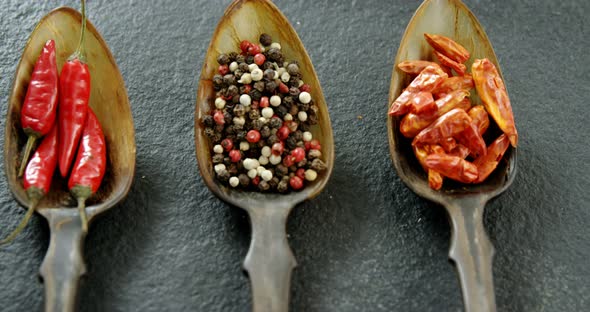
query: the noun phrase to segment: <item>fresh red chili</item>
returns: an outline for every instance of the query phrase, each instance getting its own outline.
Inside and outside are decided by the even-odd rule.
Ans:
[[[77,199],[81,217],[83,230],[87,232],[87,222],[85,208],[85,200],[97,191],[103,179],[106,169],[106,144],[102,128],[97,118],[92,109],[88,108],[87,118],[80,143],[76,160],[74,164],[68,184],[71,193]]]
[[[24,170],[36,140],[50,132],[55,122],[58,94],[58,73],[56,60],[55,43],[53,40],[48,40],[45,44],[31,74],[31,78],[21,111],[21,125],[28,138],[25,150],[18,174],[19,177],[23,175]]]
[[[82,0],[82,27],[79,45],[77,49],[63,66],[60,78],[59,92],[60,94],[60,108],[58,112],[59,136],[59,164],[60,172],[63,177],[67,176],[73,160],[83,129],[86,120],[90,95],[90,75],[88,66],[85,62],[85,57],[83,51],[86,24],[85,5],[85,1]]]
[[[24,174],[24,188],[27,194],[29,201],[29,205],[28,210],[20,224],[17,227],[7,238],[0,242],[0,244],[4,244],[13,240],[24,228],[27,224],[36,208],[39,202],[49,191],[57,163],[57,156],[58,152],[57,145],[57,126],[54,126],[48,134],[43,138],[42,142],[29,161]]]

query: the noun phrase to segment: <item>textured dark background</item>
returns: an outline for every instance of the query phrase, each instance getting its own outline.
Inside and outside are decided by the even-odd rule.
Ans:
[[[88,270],[80,291],[81,311],[249,311],[250,285],[239,267],[249,245],[249,226],[246,214],[221,202],[208,191],[199,175],[194,155],[193,116],[197,82],[209,39],[229,0],[219,1],[90,1],[88,6],[90,18],[110,46],[125,79],[135,120],[137,148],[137,175],[129,196],[120,206],[108,212],[93,225],[84,249]],[[443,209],[414,195],[396,176],[389,157],[385,120],[387,96],[393,61],[403,30],[420,1],[298,1],[276,0],[277,5],[294,25],[314,62],[328,102],[336,141],[336,166],[329,185],[319,197],[298,207],[289,218],[290,243],[299,263],[292,280],[292,311],[462,311],[461,293],[452,266],[446,261],[450,231]],[[510,93],[520,135],[518,175],[511,189],[487,206],[485,225],[497,250],[494,267],[498,311],[582,311],[590,308],[590,210],[588,98],[590,91],[588,44],[590,1],[519,0],[495,1],[469,0],[467,4],[480,19],[496,49]],[[12,245],[0,247],[0,311],[40,311],[43,305],[43,289],[36,276],[48,244],[48,226],[38,215]],[[76,1],[11,0],[0,3],[0,93],[2,129],[14,70],[26,41],[39,18],[59,5],[79,6]],[[3,174],[0,178],[0,235],[8,234],[24,214],[11,197]]]

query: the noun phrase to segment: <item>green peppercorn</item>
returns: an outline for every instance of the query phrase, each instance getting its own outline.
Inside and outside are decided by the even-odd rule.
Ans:
[[[318,116],[315,114],[309,114],[308,116],[308,120],[309,124],[314,125],[318,124]]]
[[[270,128],[268,126],[264,126],[260,131],[261,137],[264,138],[268,138],[270,135]]]
[[[270,188],[270,187],[269,183],[263,180],[259,182],[258,187],[260,191],[264,192],[269,190]]]
[[[281,127],[283,122],[282,121],[281,119],[277,117],[272,117],[274,118],[271,118],[269,123],[270,127],[275,129]]]
[[[213,137],[212,135],[211,139],[214,144],[217,144],[221,142],[223,137],[221,133],[219,132],[214,132]]]
[[[259,110],[255,109],[251,109],[248,113],[248,116],[250,120],[256,120],[260,118],[260,114]]]
[[[296,164],[297,167],[299,168],[304,167],[306,166],[308,161],[307,160],[305,157],[304,159]]]
[[[204,132],[207,137],[212,138],[215,134],[215,132],[213,128],[209,127],[208,127],[206,128],[205,128]]]
[[[236,60],[235,60],[238,64],[245,63],[245,56],[240,54],[239,53],[236,57]]]
[[[241,141],[245,140],[247,133],[247,131],[242,130],[238,130],[236,133],[236,140]]]
[[[319,112],[319,107],[317,105],[313,104],[310,107],[310,113],[315,114],[317,115]]]
[[[222,154],[215,154],[214,156],[213,154],[212,160],[213,164],[217,164],[222,163],[224,159],[224,155]]]
[[[263,33],[262,33],[259,38],[259,42],[264,46],[268,46],[272,44],[272,38],[269,34]]]
[[[287,192],[288,190],[288,180],[282,180],[278,183],[277,190],[278,192],[283,193]]]
[[[241,104],[237,104],[234,108],[233,112],[235,116],[242,117],[245,115],[245,107]]]
[[[311,159],[315,159],[321,157],[321,151],[314,149],[313,149],[308,152],[308,158]]]
[[[327,168],[326,164],[321,160],[318,158],[317,158],[313,160],[311,164],[311,169],[312,169],[319,172],[320,171],[326,170]]]
[[[264,122],[258,119],[252,121],[252,127],[255,131],[256,130],[260,131],[264,125]]]
[[[254,56],[250,55],[246,56],[246,63],[249,64],[253,64],[254,62]]]
[[[289,111],[289,112],[292,116],[296,117],[299,111],[299,109],[297,105],[292,105]]]
[[[233,105],[230,105],[232,110],[235,105],[239,104],[239,96],[235,95],[231,97],[231,104]],[[226,106],[229,110],[230,108],[229,106],[228,108],[228,103],[226,101]]]

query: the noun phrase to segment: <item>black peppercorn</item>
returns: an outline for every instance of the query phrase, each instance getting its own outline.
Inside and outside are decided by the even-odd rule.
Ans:
[[[305,123],[300,123],[299,126],[299,130],[304,131],[302,132],[310,131],[311,128],[309,124]]]
[[[300,168],[306,166],[307,162],[307,160],[305,157],[304,159],[296,164],[298,168]]]
[[[212,137],[215,135],[215,131],[212,128],[208,127],[206,128],[205,128],[204,132],[206,136],[211,138]]]
[[[230,62],[231,62],[235,61],[238,54],[235,52],[232,52],[228,53],[228,55]]]
[[[234,106],[238,104],[239,104],[239,96],[235,95],[233,96],[232,96],[231,100],[231,104],[228,108],[228,104],[226,101],[226,106],[229,110],[231,108],[232,112],[234,107]]]
[[[277,175],[284,176],[288,174],[289,172],[289,168],[282,164],[278,164],[276,167],[276,171],[275,169]]]
[[[215,132],[221,134],[223,131],[225,127],[224,124],[216,124],[214,128]]]
[[[217,144],[221,142],[223,136],[222,135],[220,132],[215,132],[211,138],[212,142],[215,144]]]
[[[254,83],[253,87],[254,89],[260,91],[258,92],[263,92],[265,89],[265,85],[264,81],[258,81]]]
[[[291,88],[295,88],[299,89],[299,87],[300,79],[298,77],[292,76],[288,82],[287,85]]]
[[[265,62],[264,62],[262,66],[260,68],[264,71],[268,69],[272,69],[273,67],[272,63],[267,61]]]
[[[276,128],[274,129],[281,127],[282,123],[283,123],[281,119],[277,117],[273,117],[272,119],[271,117],[269,124],[271,128]]]
[[[273,177],[269,182],[268,180],[268,183],[271,189],[275,189],[277,188],[280,181],[279,180],[277,177]]]
[[[228,85],[228,86],[237,84],[235,76],[232,74],[228,74],[223,77],[224,84]]]
[[[293,149],[297,147],[297,141],[294,137],[290,135],[286,140],[286,144],[288,148],[292,150]]]
[[[261,98],[262,97],[262,93],[260,91],[256,89],[252,89],[249,93],[250,96],[252,101],[259,101]]]
[[[310,107],[309,103],[301,103],[298,105],[300,110],[302,111],[306,111],[307,112],[310,108]]]
[[[238,174],[238,169],[236,164],[235,163],[231,163],[233,164],[230,164],[227,170],[231,176],[236,176],[234,175]]]
[[[244,72],[239,69],[236,69],[233,74],[234,74],[234,75],[236,79],[236,80],[240,80]]]
[[[310,114],[308,117],[309,124],[314,125],[318,124],[318,118],[316,114]]]
[[[238,176],[239,182],[242,187],[245,187],[249,185],[250,181],[249,177],[245,174],[244,175],[243,173]]]
[[[316,149],[313,149],[308,152],[308,157],[309,159],[313,159],[321,157],[321,151]]]
[[[235,134],[235,129],[234,125],[230,125],[224,128],[226,129],[224,130],[226,134],[230,135]]]
[[[268,145],[272,146],[272,144],[279,142],[278,136],[276,134],[272,134],[272,130],[271,129],[271,134],[268,138],[267,141]]]
[[[249,67],[247,63],[245,62],[241,62],[243,63],[239,63],[238,69],[243,72],[245,72],[243,73],[249,72]]]
[[[229,180],[230,176],[230,173],[226,170],[222,170],[217,176],[217,177],[221,182],[225,183]]]
[[[275,113],[281,118],[285,118],[284,117],[288,112],[287,108],[283,105],[281,105],[275,109]]]
[[[265,90],[270,93],[273,93],[277,87],[279,85],[276,82],[271,80],[272,81],[268,81],[265,85]]]
[[[214,125],[214,120],[212,116],[210,115],[205,115],[203,118],[203,123],[205,126],[210,128],[211,127]]]
[[[268,81],[272,81],[273,80],[275,75],[275,71],[272,69],[265,69],[264,71],[263,78]]]
[[[240,54],[239,53],[236,57],[236,60],[235,60],[238,64],[245,63],[245,56]]]
[[[226,93],[228,97],[238,96],[237,95],[239,94],[239,90],[237,86],[235,85],[230,85],[227,89]]]
[[[264,138],[268,138],[270,135],[270,128],[268,126],[264,126],[260,131],[261,137]]]
[[[282,103],[286,108],[290,109],[294,102],[294,100],[292,96],[285,96],[282,101]]]
[[[232,123],[233,116],[227,111],[226,110],[223,114],[224,116],[224,120],[226,124],[228,124]]]
[[[215,154],[212,158],[212,160],[213,164],[217,164],[222,163],[224,159],[224,155],[222,154]]]
[[[259,147],[258,148],[262,149],[265,145],[265,141],[263,140],[261,140],[254,144]]]
[[[293,137],[298,141],[302,141],[303,139],[303,132],[299,130],[298,130],[294,132],[293,133]]]
[[[225,65],[229,63],[230,61],[228,55],[224,54],[220,54],[217,58],[217,62],[221,65]]]
[[[249,64],[253,64],[254,62],[254,56],[250,55],[246,56],[246,63]]]
[[[260,181],[258,185],[258,188],[261,190],[259,191],[265,192],[263,191],[268,191],[270,187],[269,183],[265,181]]]
[[[270,46],[268,45],[272,44],[272,38],[269,34],[263,33],[262,33],[259,38],[259,42],[264,46]]]
[[[292,116],[296,117],[297,113],[298,115],[299,109],[297,105],[292,105],[289,111],[289,112]]]
[[[239,130],[237,131],[236,132],[236,140],[239,141],[243,141],[245,138],[247,134],[247,132],[243,130]]]
[[[293,96],[294,97],[298,97],[301,92],[298,87],[290,87],[289,91],[289,95]]]
[[[282,54],[280,50],[276,48],[271,48],[267,51],[268,55],[268,58],[272,61],[274,61],[280,64],[279,61],[282,57]]]
[[[228,157],[224,157],[223,165],[224,163],[226,166],[226,167],[230,165],[231,163],[232,165],[231,159]]]
[[[234,124],[233,126],[235,130],[235,133],[237,133],[237,131],[242,130],[244,129],[244,125],[242,124]]]
[[[243,117],[245,114],[245,108],[242,104],[238,104],[234,107],[233,111],[234,115],[239,117]]]
[[[290,63],[287,67],[287,71],[291,76],[295,76],[295,75],[299,74],[299,66],[295,63]]]
[[[313,104],[310,107],[310,113],[315,114],[317,115],[319,111],[319,107],[317,105]]]
[[[214,88],[217,91],[223,88],[224,84],[223,80],[223,76],[216,74],[215,76],[214,74],[213,81],[212,79]]]
[[[260,131],[264,125],[264,122],[258,119],[252,121],[252,127],[255,131],[256,130]]]

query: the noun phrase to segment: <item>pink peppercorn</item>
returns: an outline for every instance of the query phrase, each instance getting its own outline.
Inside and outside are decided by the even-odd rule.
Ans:
[[[292,177],[291,177],[289,182],[291,187],[295,190],[298,190],[302,188],[303,186],[303,179],[302,179],[298,176],[294,176]]]
[[[247,52],[249,53],[247,54],[254,56],[258,54],[260,54],[261,50],[260,46],[259,46],[255,44],[251,44],[248,48]]]
[[[241,94],[249,94],[252,89],[252,86],[249,84],[243,86],[244,90],[245,91]]]
[[[286,140],[288,137],[290,133],[290,131],[288,127],[286,126],[282,126],[277,132],[277,137],[281,140]],[[223,115],[222,116],[223,118]]]
[[[294,157],[290,155],[287,155],[287,156],[283,158],[283,165],[287,167],[290,167],[294,165]]]
[[[251,105],[251,109],[255,109],[254,110],[258,109],[260,105],[259,102],[260,101],[252,101]]]
[[[266,60],[266,58],[263,54],[259,53],[254,56],[254,63],[259,66],[262,66]]]
[[[289,87],[285,84],[282,82],[280,82],[279,85],[279,92],[284,94],[289,93]]]
[[[291,156],[293,156],[295,164],[305,159],[306,154],[304,149],[300,147],[297,147],[291,151]]]
[[[310,149],[314,149],[321,150],[321,146],[319,140],[315,139],[314,139],[310,141]]]
[[[246,136],[246,140],[250,143],[256,143],[260,140],[261,136],[260,132],[256,130],[249,130]]]
[[[281,156],[284,151],[284,144],[281,142],[277,142],[272,145],[272,149],[271,150],[274,155]]]
[[[229,155],[231,162],[236,163],[240,161],[241,159],[241,154],[239,150],[231,150],[229,153]]]
[[[218,70],[221,75],[225,75],[229,73],[229,68],[227,64],[225,65],[220,65],[218,68]]]
[[[262,108],[264,108],[269,107],[270,103],[269,102],[269,98],[266,96],[262,96],[264,97],[261,97],[259,106]]]
[[[252,43],[246,40],[242,40],[240,44],[240,48],[243,53],[247,53],[249,48],[252,44]]]
[[[225,122],[224,115],[222,111],[216,110],[213,116],[213,118],[216,124],[221,125],[225,124]]]
[[[311,148],[311,143],[309,141],[305,141],[307,142],[304,142],[304,146],[306,151],[309,151]]]
[[[306,178],[305,177],[305,170],[304,168],[300,168],[295,172],[296,176],[302,179]]]
[[[256,176],[253,180],[252,178],[252,183],[254,186],[258,186],[258,185],[260,182],[260,176]]]
[[[306,84],[304,84],[298,89],[302,92],[308,92],[308,94],[311,90],[311,89],[310,85]]]
[[[226,152],[228,152],[232,150],[234,145],[231,139],[224,139],[223,141],[222,139],[221,145]]]

